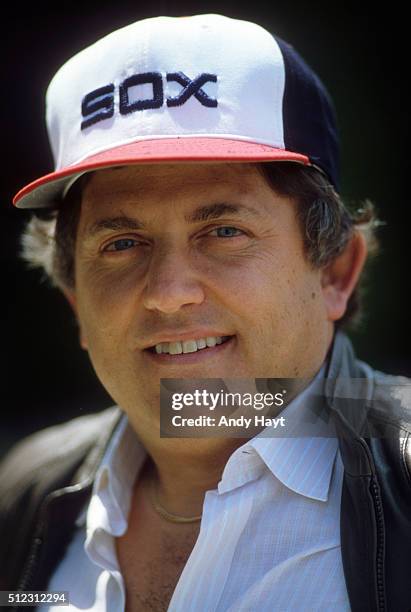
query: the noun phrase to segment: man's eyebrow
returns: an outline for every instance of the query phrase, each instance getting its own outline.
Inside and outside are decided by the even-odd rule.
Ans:
[[[201,206],[194,210],[184,216],[184,220],[189,224],[193,224],[199,222],[214,220],[228,214],[241,215],[248,217],[261,217],[262,213],[256,209],[247,206],[242,204],[222,203],[217,203],[209,205]],[[134,217],[130,217],[126,215],[109,217],[98,220],[89,227],[86,232],[90,237],[104,230],[111,230],[115,231],[122,230],[138,230],[145,229],[146,225],[141,221]]]
[[[217,204],[207,205],[199,207],[184,217],[187,223],[196,223],[196,222],[213,220],[217,219],[224,215],[228,214],[241,215],[249,217],[253,216],[257,217],[261,217],[260,211],[242,204],[222,203],[215,203]]]
[[[125,215],[120,216],[103,218],[99,220],[94,223],[87,229],[86,234],[89,236],[93,236],[103,231],[108,230],[118,231],[119,230],[137,230],[144,229],[144,224],[134,218],[129,217]]]

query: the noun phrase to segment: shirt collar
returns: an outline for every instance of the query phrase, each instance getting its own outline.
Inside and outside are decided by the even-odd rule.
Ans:
[[[218,493],[225,493],[257,478],[268,468],[271,472],[283,485],[300,494],[318,500],[327,501],[333,467],[338,445],[331,422],[326,422],[319,419],[312,421],[312,414],[308,411],[310,395],[324,376],[325,364],[307,388],[295,398],[281,413],[288,423],[285,434],[279,430],[276,436],[272,437],[272,429],[268,427],[234,451],[227,462],[218,486]],[[89,506],[76,522],[79,526],[87,524],[87,541],[91,542],[94,533],[100,530],[118,537],[126,532],[134,481],[144,462],[147,453],[128,421],[127,415],[123,414],[111,439],[96,475]],[[298,429],[304,419],[313,427],[313,436],[297,437]]]
[[[258,478],[267,468],[284,486],[301,495],[320,501],[327,501],[338,443],[332,422],[310,410],[310,403],[322,382],[326,366],[324,365],[311,382],[281,413],[286,423],[286,428],[274,430],[268,427],[234,451],[227,463],[218,486],[218,493],[224,493]]]
[[[86,512],[87,531],[92,532],[99,528],[113,535],[123,535],[127,528],[127,522],[133,490],[133,485],[136,477],[142,466],[146,456],[146,451],[128,421],[127,415],[123,414],[104,455],[95,477],[90,503]],[[85,515],[79,519],[84,525]]]
[[[86,540],[84,546],[85,552],[92,561],[103,568],[115,571],[119,570],[115,549],[115,539],[111,536],[121,536],[126,532],[128,523],[128,515],[130,508],[134,481],[143,464],[146,455],[146,451],[128,422],[127,415],[123,414],[109,443],[95,478],[90,502],[83,520],[86,524]]]

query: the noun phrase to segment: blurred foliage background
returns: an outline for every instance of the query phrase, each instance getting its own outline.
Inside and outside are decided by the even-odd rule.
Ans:
[[[409,132],[407,38],[405,34],[405,16],[395,5],[316,2],[252,2],[244,9],[236,2],[157,2],[152,4],[131,2],[61,2],[52,9],[40,0],[31,6],[9,6],[3,16],[1,81],[2,170],[0,210],[1,220],[0,254],[3,277],[1,316],[4,331],[2,376],[3,381],[0,454],[6,451],[14,441],[32,431],[83,413],[98,410],[112,403],[96,378],[84,352],[79,348],[76,325],[64,297],[44,283],[39,272],[26,270],[18,258],[19,236],[30,213],[12,208],[11,198],[22,186],[53,169],[44,120],[44,96],[48,83],[58,68],[74,54],[109,32],[142,18],[159,15],[179,16],[202,13],[223,13],[229,16],[254,21],[291,43],[324,81],[335,103],[340,129],[342,161],[342,197],[351,205],[368,198],[373,201],[386,224],[379,232],[382,252],[371,269],[366,303],[367,317],[359,330],[350,334],[360,358],[387,372],[411,376],[409,308],[408,304],[410,207],[406,188],[409,172],[407,147]]]

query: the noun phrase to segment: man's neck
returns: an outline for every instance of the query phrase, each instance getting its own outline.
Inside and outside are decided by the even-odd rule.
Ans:
[[[138,431],[138,435],[148,454],[146,462],[140,473],[137,485],[154,486],[160,503],[168,512],[182,516],[196,516],[202,513],[205,492],[216,489],[228,460],[235,450],[246,443],[247,439],[243,437],[229,438],[218,437],[212,438],[160,438],[150,433]],[[290,392],[293,399],[300,395],[320,373],[320,369],[311,376],[300,380]]]
[[[161,447],[149,443],[145,444],[148,455],[147,460],[141,471],[139,479],[139,485],[149,485],[155,487],[158,499],[161,504],[168,512],[182,516],[193,516],[200,515],[202,511],[205,493],[209,490],[216,489],[228,460],[235,449],[244,444],[246,440],[242,438],[228,439],[173,439],[171,444],[166,444],[171,441],[167,439],[161,439]]]

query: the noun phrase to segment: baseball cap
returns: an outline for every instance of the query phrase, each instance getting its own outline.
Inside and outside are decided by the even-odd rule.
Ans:
[[[110,167],[140,163],[246,162],[288,161],[312,166],[326,175],[335,189],[339,191],[339,149],[335,113],[332,101],[320,79],[291,45],[257,24],[217,14],[207,14],[185,17],[163,16],[141,20],[114,31],[78,53],[61,67],[50,82],[46,95],[46,124],[56,170],[28,184],[15,195],[13,202],[19,208],[57,207],[72,184],[84,173]]]

